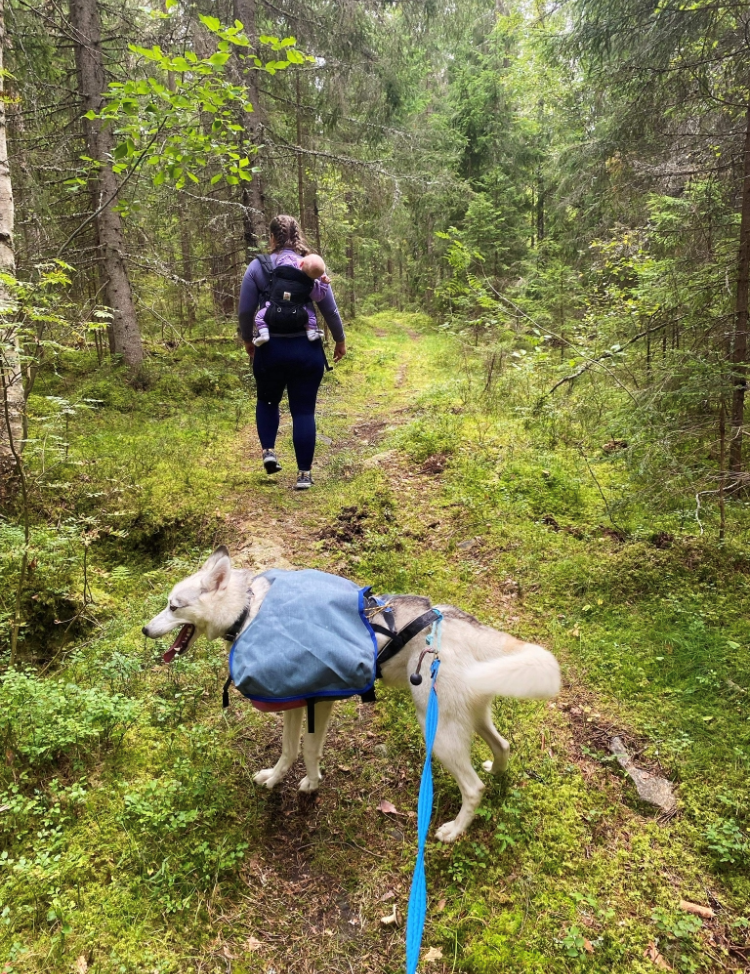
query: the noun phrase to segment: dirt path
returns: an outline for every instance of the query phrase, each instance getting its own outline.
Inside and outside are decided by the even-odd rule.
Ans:
[[[632,849],[653,843],[660,879],[677,902],[694,881],[672,856],[668,822],[637,802],[630,782],[596,756],[615,733],[633,754],[641,754],[646,743],[635,738],[590,691],[576,682],[569,667],[568,681],[558,702],[538,705],[498,702],[498,717],[513,748],[508,779],[489,781],[482,812],[466,839],[449,848],[433,842],[427,855],[431,903],[424,945],[453,943],[453,952],[426,968],[433,974],[461,971],[464,948],[477,934],[476,917],[515,918],[506,961],[482,961],[482,971],[527,968],[516,948],[539,939],[544,971],[568,969],[562,953],[555,968],[555,953],[566,936],[586,954],[616,942],[624,918],[646,930],[656,894],[653,879],[628,865]],[[276,792],[268,794],[248,783],[253,773],[276,759],[282,719],[235,706],[233,716],[259,836],[242,873],[243,893],[212,908],[216,941],[198,962],[200,971],[377,974],[403,969],[404,917],[416,845],[415,812],[423,745],[409,705],[384,694],[376,709],[352,701],[339,705],[332,721],[324,762],[325,778],[318,796],[300,796],[296,785],[304,773],[301,760]],[[358,579],[365,550],[372,563],[380,538],[392,559],[404,539],[403,558],[418,550],[458,578],[485,620],[514,632],[533,631],[539,624],[527,613],[518,582],[502,572],[503,553],[467,529],[461,506],[446,500],[441,481],[446,459],[437,452],[416,465],[385,439],[420,414],[413,343],[402,342],[371,396],[363,392],[356,372],[323,395],[319,413],[321,440],[313,491],[296,495],[290,465],[274,480],[259,472],[250,495],[239,499],[229,520],[240,563],[257,571],[272,567],[316,567]],[[458,793],[451,779],[437,771],[435,820],[445,820],[458,810]],[[599,970],[636,970],[625,957],[644,956],[639,945],[601,957]],[[396,512],[397,531],[386,518],[373,527],[380,489]],[[356,485],[371,473],[380,477],[363,504]],[[254,428],[245,430],[244,456],[258,457]],[[288,423],[282,423],[280,445],[291,456]],[[386,815],[377,808],[383,799],[393,803],[400,814]],[[482,868],[494,869],[492,886],[482,885]],[[708,943],[721,943],[723,934],[717,925]],[[383,924],[396,906],[398,926]],[[589,889],[583,906],[574,897]],[[652,943],[650,958],[662,956]]]
[[[281,787],[269,795],[261,791],[255,796],[264,824],[262,839],[242,873],[247,890],[231,911],[213,918],[222,934],[202,961],[202,970],[213,971],[217,957],[234,965],[233,971],[260,970],[301,974],[329,972],[382,972],[403,966],[403,910],[409,882],[402,871],[413,855],[413,813],[391,820],[377,811],[378,795],[384,786],[403,787],[404,771],[391,768],[387,749],[374,723],[372,707],[353,702],[339,705],[329,730],[325,782],[317,796],[300,795],[296,785],[305,772],[300,758]],[[393,372],[392,386],[366,409],[348,408],[338,395],[324,397],[318,414],[319,430],[326,430],[334,413],[339,422],[335,440],[323,432],[319,440],[314,489],[301,495],[291,491],[292,473],[287,469],[276,479],[259,474],[251,505],[241,498],[229,520],[237,543],[236,562],[252,569],[317,567],[350,574],[335,542],[337,528],[346,532],[348,508],[331,517],[327,487],[345,457],[345,472],[386,464],[395,482],[412,488],[415,476],[400,470],[394,451],[377,453],[383,434],[406,420],[412,394],[403,384],[409,365],[403,360]],[[281,716],[262,716],[239,738],[249,772],[274,762],[280,739]],[[257,455],[255,428],[246,428],[247,455]],[[401,912],[398,926],[383,925],[379,919],[392,913],[395,902]],[[280,442],[289,429],[288,419],[282,415]],[[236,709],[235,718],[245,721],[247,710]]]

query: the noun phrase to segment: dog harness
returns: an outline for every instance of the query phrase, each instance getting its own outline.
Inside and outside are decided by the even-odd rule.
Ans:
[[[374,681],[382,676],[382,666],[391,659],[413,638],[441,618],[438,611],[430,608],[397,632],[388,599],[371,596],[371,587],[360,588],[347,579],[314,570],[290,571],[275,569],[263,574],[272,583],[255,618],[245,626],[250,609],[246,607],[223,637],[232,644],[229,666],[230,674],[224,687],[223,706],[229,706],[229,688],[232,683],[261,711],[281,711],[306,705],[308,709],[308,732],[314,732],[314,704],[319,699],[339,699],[358,694],[364,702],[375,702]],[[389,637],[386,644],[378,653],[375,632]],[[421,684],[422,677],[418,674],[424,652],[410,681]],[[381,613],[386,627],[370,620]]]
[[[313,570],[294,571],[272,570],[264,574],[272,583],[255,618],[245,627],[250,608],[245,608],[223,638],[232,643],[229,666],[230,674],[224,688],[224,707],[229,706],[228,691],[231,682],[255,704],[273,704],[267,710],[308,705],[308,732],[314,732],[314,706],[317,699],[342,697],[359,694],[363,700],[375,701],[374,680],[382,677],[382,666],[423,630],[432,627],[410,682],[417,686],[423,681],[419,671],[425,654],[434,654],[425,723],[426,758],[420,785],[417,821],[418,847],[408,906],[406,936],[406,974],[417,974],[427,906],[424,856],[433,802],[432,753],[439,717],[436,683],[438,675],[442,613],[432,607],[397,632],[388,598],[371,596],[371,587],[361,589],[346,579]],[[291,698],[259,696],[258,686],[265,694],[271,686],[277,692],[302,685],[304,694]],[[388,643],[378,652],[375,632],[388,637]],[[386,626],[372,622],[373,617],[382,614]],[[304,673],[295,672],[300,665]]]

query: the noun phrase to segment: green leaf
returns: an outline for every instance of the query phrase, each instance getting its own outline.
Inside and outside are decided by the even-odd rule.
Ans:
[[[221,28],[221,23],[219,19],[213,16],[199,15],[200,20],[209,31],[216,32]]]
[[[221,52],[216,52],[208,59],[208,63],[209,63],[217,67],[221,67],[229,60],[230,54]]]

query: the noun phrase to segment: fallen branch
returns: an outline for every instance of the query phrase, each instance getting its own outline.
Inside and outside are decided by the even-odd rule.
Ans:
[[[583,364],[582,366],[573,373],[560,379],[550,390],[541,397],[543,399],[549,397],[562,385],[574,381],[594,366],[609,358],[612,358],[637,341],[653,333],[663,330],[669,322],[665,322],[660,325],[645,330],[639,333],[615,350],[609,350]]]

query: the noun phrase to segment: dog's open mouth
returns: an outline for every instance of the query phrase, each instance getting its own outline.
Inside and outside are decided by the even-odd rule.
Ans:
[[[180,654],[186,650],[191,639],[195,631],[195,626],[191,624],[186,624],[180,630],[176,638],[170,648],[163,656],[163,661],[168,664],[174,659],[176,655]]]

